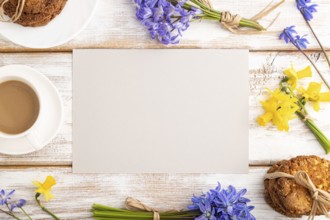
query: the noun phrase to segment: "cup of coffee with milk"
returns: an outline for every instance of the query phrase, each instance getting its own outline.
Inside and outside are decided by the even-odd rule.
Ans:
[[[25,136],[32,144],[36,142],[35,141],[34,128],[37,126],[40,112],[42,107],[42,103],[40,101],[38,92],[35,88],[32,82],[29,81],[29,79],[13,75],[9,76],[0,77],[0,138],[5,139],[10,139],[19,138]]]

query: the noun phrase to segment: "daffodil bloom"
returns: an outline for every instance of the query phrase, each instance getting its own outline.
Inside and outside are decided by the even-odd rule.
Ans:
[[[33,183],[38,187],[36,191],[36,193],[43,194],[45,195],[46,201],[48,201],[55,197],[51,194],[50,190],[51,192],[52,187],[56,184],[56,180],[51,176],[47,176],[46,180],[42,183],[38,181],[34,181]]]
[[[330,92],[321,92],[322,84],[322,83],[311,82],[306,90],[303,88],[300,89],[300,93],[301,93],[305,100],[311,101],[313,105],[313,109],[318,112],[320,109],[319,101],[320,102],[330,102]]]
[[[313,76],[312,75],[312,71],[310,66],[308,66],[302,70],[296,71],[293,65],[291,65],[291,67],[285,70],[284,69],[284,74],[286,75],[288,79],[287,83],[290,84],[292,89],[294,90],[296,88],[298,80],[304,78]]]
[[[265,126],[270,122],[277,126],[278,130],[284,131],[288,131],[289,129],[289,121],[295,118],[295,113],[299,110],[299,106],[295,103],[298,101],[296,98],[292,97],[289,95],[282,92],[278,89],[277,88],[274,92],[270,91],[270,95],[268,99],[266,101],[262,101],[261,103],[263,108],[265,112],[262,116],[258,117],[257,121],[259,125],[264,126]]]
[[[53,219],[57,220],[61,220],[58,217],[45,207],[41,204],[41,202],[39,198],[41,194],[44,194],[46,199],[46,202],[55,197],[50,192],[53,186],[56,184],[56,180],[51,176],[47,176],[46,180],[42,183],[38,181],[32,182],[38,187],[36,191],[35,199],[37,203],[43,211],[50,215]]]
[[[260,102],[265,112],[262,116],[258,117],[257,121],[260,126],[266,126],[270,121],[280,130],[289,131],[289,122],[296,115],[304,122],[317,139],[327,154],[330,153],[330,141],[317,126],[311,118],[310,120],[309,114],[305,106],[306,101],[312,101],[314,109],[318,111],[319,109],[319,102],[324,101],[330,102],[330,92],[321,93],[321,84],[317,83],[310,83],[310,84],[307,90],[301,89],[300,88],[294,91],[297,85],[299,79],[312,76],[311,68],[309,66],[297,72],[292,65],[291,68],[284,70],[286,77],[281,80],[280,84],[280,88],[270,92],[269,98],[265,101]],[[296,92],[300,92],[299,96]],[[322,79],[322,75],[320,75]]]

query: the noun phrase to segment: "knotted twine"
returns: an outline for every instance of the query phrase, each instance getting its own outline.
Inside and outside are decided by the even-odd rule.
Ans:
[[[239,30],[239,25],[242,18],[240,15],[236,14],[232,14],[228,11],[224,11],[226,12],[221,12],[221,17],[219,22],[227,29],[233,33],[242,34],[249,34],[260,33],[260,31],[248,30]],[[258,13],[251,18],[249,20],[256,21],[266,16],[277,8],[282,4],[286,1],[285,0],[281,0],[281,1],[274,5],[273,6],[271,1],[264,9],[263,9]],[[279,14],[277,14],[277,15],[271,22],[266,29],[268,29],[275,21],[278,18]],[[202,0],[208,2],[211,0]],[[212,8],[210,3],[207,4]]]
[[[10,1],[8,0],[0,0],[0,21],[7,22],[16,22],[21,16],[22,15],[26,0],[18,0],[17,6],[15,12],[12,17],[9,17],[9,18],[5,15],[4,8],[5,4],[6,4]]]
[[[265,176],[265,179],[276,179],[284,177],[285,178],[292,179],[298,184],[302,186],[307,189],[308,189],[312,198],[313,202],[310,214],[308,220],[313,220],[317,212],[318,211],[319,211],[324,214],[327,218],[330,218],[330,212],[329,214],[326,207],[330,208],[330,195],[327,191],[320,189],[317,188],[312,181],[307,173],[303,171],[299,171],[294,175],[292,175],[282,172],[267,173]]]
[[[128,197],[125,202],[125,205],[126,209],[131,210],[145,211],[149,212],[153,212],[153,220],[160,220],[160,215],[158,211],[157,210],[150,207],[144,204],[140,201],[131,197]]]

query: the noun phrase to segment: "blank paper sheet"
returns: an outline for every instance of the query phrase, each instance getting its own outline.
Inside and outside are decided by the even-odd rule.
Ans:
[[[78,173],[236,173],[246,173],[248,169],[248,98],[249,92],[248,75],[248,50],[186,49],[152,49],[148,50],[104,49],[98,50],[84,49],[74,50],[73,57],[73,172]]]

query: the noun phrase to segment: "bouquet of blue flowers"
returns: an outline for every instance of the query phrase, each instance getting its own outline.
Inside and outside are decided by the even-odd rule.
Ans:
[[[295,25],[291,25],[291,26],[284,28],[283,32],[280,34],[279,39],[284,40],[287,44],[291,44],[298,49],[298,51],[302,53],[312,65],[315,69],[324,83],[330,91],[330,85],[325,78],[313,60],[306,54],[304,50],[308,48],[309,41],[306,34],[304,35],[299,35],[295,29]],[[314,15],[317,11],[318,5],[311,2],[311,0],[296,0],[296,8],[298,9],[310,30],[313,36],[316,40],[328,64],[330,69],[330,60],[328,55],[312,26],[311,22],[314,17]]]
[[[207,220],[255,220],[255,218],[250,212],[255,208],[247,204],[251,201],[243,196],[247,193],[246,189],[238,191],[232,186],[230,186],[226,189],[222,189],[220,184],[218,182],[218,186],[214,189],[209,190],[207,193],[199,196],[193,196],[191,205],[189,205],[187,210],[178,211],[160,212],[144,204],[138,200],[128,197],[125,204],[126,209],[120,209],[98,204],[94,204],[92,208],[93,218],[97,220],[111,220],[129,219],[152,220],[168,219],[175,220],[184,219]]]
[[[257,31],[262,31],[267,29],[259,24],[257,20],[263,17],[280,5],[284,0],[273,6],[272,7],[268,6],[252,18],[250,19],[244,18],[239,15],[234,15],[227,11],[222,12],[214,9],[208,0],[134,0],[136,4],[136,16],[149,31],[153,39],[157,39],[164,44],[178,44],[183,31],[187,30],[191,21],[206,20],[214,20],[219,22],[227,29],[233,32],[239,32],[239,28],[243,27],[253,29]]]

